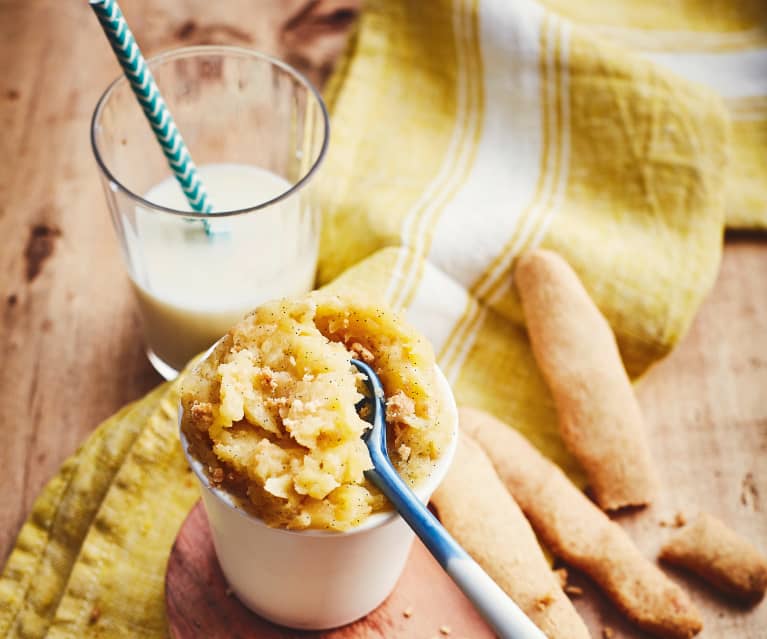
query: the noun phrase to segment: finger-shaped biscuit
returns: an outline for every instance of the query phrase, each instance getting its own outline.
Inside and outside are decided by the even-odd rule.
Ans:
[[[453,463],[447,476],[432,498],[443,524],[464,548],[550,639],[584,639],[591,637],[582,620],[563,591],[559,582],[546,560],[530,525],[498,477],[489,460],[477,444],[466,437],[462,437]]]
[[[698,633],[702,627],[700,615],[684,592],[641,554],[624,530],[613,522],[580,491],[555,464],[546,459],[517,431],[486,413],[475,409],[463,408],[459,412],[461,430],[475,439],[489,456],[497,472],[545,545],[565,562],[589,575],[628,618],[645,630],[663,638],[687,639]]]
[[[610,510],[649,504],[656,491],[656,479],[645,437],[640,409],[622,362],[612,330],[567,262],[557,254],[547,250],[533,250],[519,259],[514,276],[524,309],[528,333],[535,358],[555,401],[561,435],[566,445],[585,470],[597,501],[603,509]]]
[[[674,534],[661,550],[660,558],[669,563],[683,567],[697,574],[705,580],[724,591],[748,603],[754,603],[762,599],[767,589],[767,559],[752,545],[713,516],[703,513],[693,523],[686,526]]]

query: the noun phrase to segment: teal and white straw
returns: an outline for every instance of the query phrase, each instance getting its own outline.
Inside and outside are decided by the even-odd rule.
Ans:
[[[118,5],[115,0],[88,0],[96,15],[138,100],[169,164],[192,209],[197,212],[212,213],[213,206],[183,139],[157,86],[152,74]],[[211,234],[210,222],[204,221],[206,233]]]

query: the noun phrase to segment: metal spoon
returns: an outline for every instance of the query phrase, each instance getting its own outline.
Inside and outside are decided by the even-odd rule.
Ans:
[[[546,639],[546,637],[508,596],[458,544],[404,482],[394,468],[387,452],[385,412],[383,387],[376,373],[364,362],[352,358],[351,363],[366,376],[366,383],[370,396],[357,405],[369,403],[371,408],[368,420],[372,426],[363,437],[369,451],[374,468],[365,472],[366,478],[385,495],[447,573],[459,587],[501,639]]]

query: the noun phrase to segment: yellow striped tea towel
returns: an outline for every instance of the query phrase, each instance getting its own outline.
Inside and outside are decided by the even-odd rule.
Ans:
[[[767,77],[767,2],[759,0],[622,0],[608,3],[591,0],[543,0],[552,9],[588,27],[597,36],[618,43],[686,79],[706,85],[722,97],[732,121],[732,163],[727,190],[726,218],[728,227],[767,230]]]
[[[351,52],[332,85],[333,140],[321,185],[326,213],[319,274],[324,283],[348,269],[338,282],[373,290],[396,306],[405,307],[412,322],[430,338],[460,402],[477,405],[516,425],[566,468],[573,468],[559,445],[551,402],[532,359],[511,275],[515,257],[531,246],[542,245],[560,252],[574,267],[615,330],[628,371],[636,376],[669,350],[685,331],[717,272],[722,242],[729,121],[720,98],[704,87],[685,81],[651,61],[610,44],[533,2],[496,0],[415,2],[369,1]]]

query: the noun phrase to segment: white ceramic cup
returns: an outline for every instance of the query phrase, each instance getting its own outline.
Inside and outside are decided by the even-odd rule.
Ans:
[[[311,530],[294,531],[272,527],[238,507],[228,493],[211,485],[201,463],[189,454],[187,440],[181,431],[181,440],[185,455],[199,482],[217,556],[223,573],[233,592],[243,604],[260,616],[277,624],[293,628],[319,630],[340,626],[361,618],[379,606],[393,590],[405,566],[415,534],[395,511],[370,515],[361,525],[342,532]],[[442,412],[450,420],[451,440],[432,473],[413,492],[426,504],[446,474],[453,459],[457,442],[458,415],[452,390],[442,372],[437,367],[436,378],[440,400],[447,403]]]

